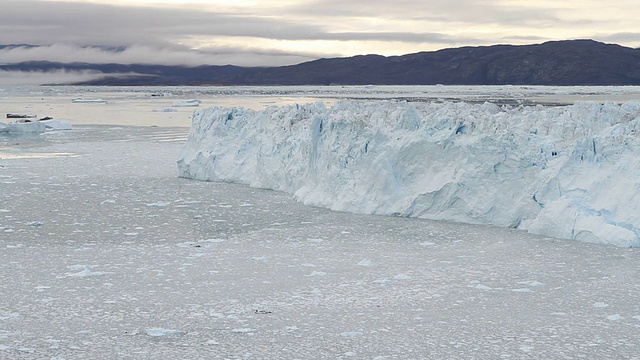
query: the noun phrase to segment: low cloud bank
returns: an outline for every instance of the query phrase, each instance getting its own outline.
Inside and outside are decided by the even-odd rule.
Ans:
[[[226,47],[210,48],[202,50],[193,50],[177,47],[159,47],[139,45],[135,45],[124,48],[114,48],[91,46],[80,46],[64,44],[56,44],[40,46],[11,46],[0,50],[0,62],[6,64],[34,61],[45,61],[65,63],[80,62],[102,64],[110,63],[125,64],[183,65],[188,66],[213,65],[264,66],[276,66],[294,64],[314,59],[312,55],[286,53],[277,51],[260,50],[245,48],[230,48]]]
[[[0,70],[0,83],[4,86],[33,86],[47,84],[67,84],[80,82],[94,80],[104,77],[105,75],[99,72],[93,71],[72,71],[60,70],[44,72],[40,71],[27,72],[21,71],[4,71]]]

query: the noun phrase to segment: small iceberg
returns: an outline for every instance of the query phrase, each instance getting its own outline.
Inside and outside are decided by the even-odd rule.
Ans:
[[[93,99],[79,98],[75,98],[71,100],[74,103],[100,103],[104,104],[108,103],[108,101],[103,99]]]
[[[67,130],[72,130],[72,125],[71,121],[62,119],[56,119],[49,117],[44,118],[36,121],[24,120],[20,120],[16,122],[8,123],[0,122],[0,133],[7,134],[40,134],[46,131]]]
[[[170,107],[164,107],[166,108],[154,109],[153,108],[152,112],[177,112],[178,110],[174,108]]]
[[[180,330],[167,329],[157,328],[150,328],[145,330],[145,332],[148,336],[157,337],[163,336],[180,335],[185,334],[185,332]]]
[[[190,99],[188,100],[181,100],[173,102],[173,107],[197,107],[200,105],[201,101],[202,100],[194,99]]]
[[[41,122],[32,122],[10,123],[6,123],[0,122],[0,133],[9,134],[37,134],[42,133],[46,131],[46,125]]]

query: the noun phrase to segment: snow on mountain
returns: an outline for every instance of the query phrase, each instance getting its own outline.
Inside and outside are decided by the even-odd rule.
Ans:
[[[433,103],[411,103],[386,101],[358,102],[340,101],[328,109],[321,103],[267,108],[259,111],[242,108],[211,108],[194,111],[189,137],[178,160],[179,176],[187,178],[236,182],[290,193],[303,203],[335,210],[373,214],[406,216],[517,228],[546,236],[622,246],[640,246],[640,142],[640,102],[622,104],[585,102],[563,107],[525,106],[515,107],[457,102]]]

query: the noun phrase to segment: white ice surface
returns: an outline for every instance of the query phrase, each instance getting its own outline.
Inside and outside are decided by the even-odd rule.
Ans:
[[[478,359],[635,358],[640,351],[637,333],[640,323],[639,250],[545,238],[510,229],[399,217],[339,213],[294,202],[288,194],[220,182],[203,182],[177,178],[175,160],[187,135],[187,128],[138,127],[84,125],[69,131],[51,133],[39,142],[10,141],[0,153],[0,359]]]
[[[178,160],[180,176],[202,180],[221,180],[288,192],[304,204],[325,207],[335,210],[371,214],[395,215],[517,228],[547,236],[628,247],[640,246],[640,159],[637,155],[640,151],[640,102],[622,104],[585,102],[559,107],[529,106],[514,107],[456,102],[418,104],[392,101],[360,102],[341,101],[328,109],[321,103],[268,108],[260,111],[243,108],[209,108],[195,112],[188,140]]]

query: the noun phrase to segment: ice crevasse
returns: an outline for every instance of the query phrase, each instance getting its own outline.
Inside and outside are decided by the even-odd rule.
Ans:
[[[461,102],[415,103],[388,101],[353,102],[340,101],[329,108],[320,103],[266,108],[262,110],[214,107],[195,111],[188,139],[178,159],[179,176],[201,180],[234,182],[291,193],[299,202],[340,211],[404,216],[518,228],[533,233],[560,238],[630,247],[640,247],[640,101],[622,104],[583,102],[568,106],[499,106],[491,103],[475,104]]]

